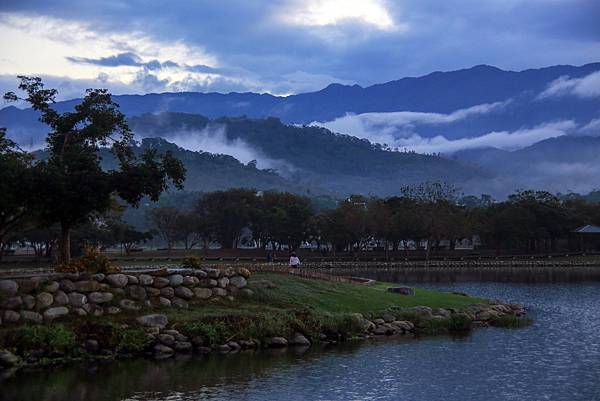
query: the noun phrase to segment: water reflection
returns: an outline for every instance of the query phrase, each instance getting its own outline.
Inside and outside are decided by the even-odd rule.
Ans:
[[[534,326],[517,330],[482,329],[465,338],[438,337],[415,340],[392,340],[322,349],[312,349],[305,353],[281,352],[181,358],[158,362],[141,360],[116,362],[86,367],[70,367],[31,373],[21,373],[0,383],[0,399],[9,400],[152,400],[390,400],[600,400],[600,284],[575,285],[474,283],[437,285],[433,287],[487,297],[494,297],[527,304],[535,321]]]

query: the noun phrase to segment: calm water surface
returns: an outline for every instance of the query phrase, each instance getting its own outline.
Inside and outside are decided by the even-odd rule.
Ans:
[[[536,284],[464,283],[429,286],[439,289],[464,291],[476,295],[527,304],[535,321],[533,326],[523,329],[511,330],[490,328],[478,330],[466,338],[435,337],[415,340],[386,340],[365,344],[296,352],[244,354],[226,356],[192,357],[158,362],[141,360],[110,363],[103,365],[70,367],[41,372],[23,372],[0,382],[0,400],[67,400],[255,400],[259,401],[310,400],[518,400],[600,400],[600,284]]]

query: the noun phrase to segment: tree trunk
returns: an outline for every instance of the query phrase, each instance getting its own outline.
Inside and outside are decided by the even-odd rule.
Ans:
[[[63,263],[69,263],[71,259],[71,255],[70,232],[70,227],[65,224],[61,224],[61,232],[60,255],[61,256],[60,261]]]

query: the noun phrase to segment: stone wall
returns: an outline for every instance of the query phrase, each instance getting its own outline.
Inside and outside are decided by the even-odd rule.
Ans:
[[[189,302],[207,302],[219,298],[228,298],[232,300],[236,297],[252,295],[252,291],[246,287],[250,273],[246,268],[208,269],[167,269],[139,272],[127,272],[112,274],[71,273],[42,275],[5,279],[0,279],[0,324],[4,325],[23,321],[35,323],[49,322],[68,315],[84,316],[88,315],[99,316],[106,314],[117,314],[125,310],[135,311],[147,307],[155,306],[187,308]]]

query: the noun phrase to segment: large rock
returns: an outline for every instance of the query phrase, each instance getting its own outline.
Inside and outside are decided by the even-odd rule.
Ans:
[[[175,293],[173,288],[171,287],[165,287],[160,289],[160,295],[164,297],[169,299],[173,298]]]
[[[159,296],[159,305],[162,307],[170,307],[171,305],[171,301],[167,298],[161,296],[160,298]]]
[[[156,297],[160,295],[161,293],[161,289],[158,289],[150,286],[146,286],[144,287],[143,287],[146,291],[147,296],[150,297]]]
[[[176,296],[187,300],[192,299],[194,295],[193,291],[186,287],[182,286],[178,287],[176,287],[174,291]]]
[[[36,312],[32,311],[26,311],[24,310],[20,312],[21,319],[27,321],[35,323],[42,323],[43,319],[42,315]]]
[[[87,316],[88,313],[87,312],[85,309],[78,307],[79,308],[74,308],[73,307],[72,312],[74,315],[84,317],[82,316]]]
[[[47,309],[44,313],[44,319],[48,320],[50,321],[60,317],[65,316],[69,313],[69,311],[66,307],[62,306],[60,307],[55,307]]]
[[[71,292],[73,293],[68,294],[69,302],[71,306],[76,307],[81,307],[87,303],[87,296],[83,294],[75,292]]]
[[[223,277],[217,280],[219,288],[226,288],[229,284],[229,278],[225,277]]]
[[[166,334],[159,334],[157,337],[158,341],[159,341],[163,344],[170,347],[174,345],[175,343],[175,339],[172,335]]]
[[[119,303],[120,307],[127,310],[140,310],[141,306],[136,302],[132,300],[128,299],[122,299]]]
[[[45,291],[48,292],[53,293],[59,290],[60,286],[58,282],[54,281],[49,281],[45,286]]]
[[[106,277],[106,281],[113,287],[119,288],[123,288],[127,285],[129,281],[128,277],[124,274],[110,274]]]
[[[141,274],[138,276],[139,284],[141,285],[148,286],[153,284],[154,280],[155,279],[151,276],[147,274]]]
[[[193,348],[192,344],[191,342],[183,341],[179,341],[175,343],[175,347],[174,348],[176,352],[180,352],[184,353],[191,352]]]
[[[204,279],[202,279],[199,284],[201,287],[208,288],[216,287],[218,284],[217,280],[208,278]]]
[[[227,292],[225,289],[221,288],[213,288],[212,291],[213,295],[223,297],[227,296]]]
[[[285,347],[288,345],[288,341],[285,338],[281,337],[273,337],[268,339],[267,340],[266,342],[269,347],[272,347],[277,348],[281,347]]]
[[[290,345],[303,346],[309,346],[312,344],[311,343],[303,334],[299,333],[295,333],[289,342]]]
[[[161,358],[170,356],[174,353],[173,349],[165,345],[161,344],[156,344],[153,349],[157,357]]]
[[[21,359],[17,356],[8,351],[4,350],[0,350],[0,366],[7,367],[12,367],[18,365]]]
[[[176,287],[182,285],[184,280],[184,278],[182,275],[178,274],[174,274],[168,277],[169,281],[169,282],[172,287]]]
[[[201,279],[208,277],[208,275],[205,271],[201,270],[197,270],[192,273],[193,274],[198,278]]]
[[[61,290],[58,290],[54,295],[54,305],[57,306],[64,306],[69,304],[69,298],[65,292]]]
[[[195,288],[194,291],[195,296],[200,299],[207,299],[211,297],[212,295],[212,290],[209,288]]]
[[[128,283],[128,285],[135,285],[139,284],[139,278],[133,275],[127,275]]]
[[[157,288],[163,288],[169,285],[170,283],[169,279],[162,277],[156,277],[153,282],[153,286]]]
[[[407,296],[414,296],[415,294],[414,290],[412,288],[404,286],[399,286],[401,287],[391,287],[387,289],[388,292],[395,293]]]
[[[189,287],[194,287],[198,285],[199,284],[199,280],[197,277],[191,276],[185,276],[183,281],[183,285]]]
[[[151,314],[143,316],[137,318],[137,321],[144,326],[148,327],[152,327],[165,328],[168,323],[168,319],[165,315],[161,314]]]
[[[114,297],[112,293],[108,292],[93,292],[88,295],[88,297],[89,301],[93,303],[98,304],[106,303],[112,301],[113,297]]]
[[[2,320],[7,323],[15,323],[19,321],[21,316],[20,317],[20,313],[17,312],[12,310],[6,310],[1,314],[2,316]]]
[[[172,306],[173,306],[181,308],[186,309],[190,306],[188,304],[184,299],[176,297],[175,297],[171,300]]]
[[[41,281],[35,278],[26,278],[24,279],[19,279],[13,280],[17,283],[19,290],[20,293],[30,293],[36,290],[40,287]],[[1,289],[0,292],[1,294]]]
[[[247,269],[242,267],[237,269],[237,273],[247,279],[251,276],[251,272]]]
[[[33,295],[24,295],[22,298],[22,304],[24,308],[30,310],[34,308],[35,307],[36,299]]]
[[[15,296],[4,299],[0,299],[0,308],[9,309],[19,309],[23,302],[21,297],[19,296]]]
[[[137,285],[133,285],[129,287],[128,288],[129,296],[133,299],[141,301],[145,300],[147,298],[147,294],[145,289],[143,286]]]
[[[74,288],[73,289],[74,291],[81,292],[94,292],[99,291],[101,287],[99,282],[92,280],[86,280],[84,281],[78,281],[73,283]]]
[[[38,309],[43,309],[49,307],[54,302],[54,298],[53,295],[47,292],[43,292],[39,294],[38,294],[36,298],[36,304]]]
[[[64,279],[60,281],[60,289],[68,293],[75,291],[75,287],[74,282],[68,279]]]
[[[222,274],[221,273],[219,269],[208,268],[207,270],[206,268],[206,273],[207,273],[209,278],[214,278],[212,279],[220,278],[218,277]]]
[[[247,280],[242,276],[235,276],[231,278],[230,278],[229,282],[231,285],[241,289],[242,288],[246,287],[247,283]]]

